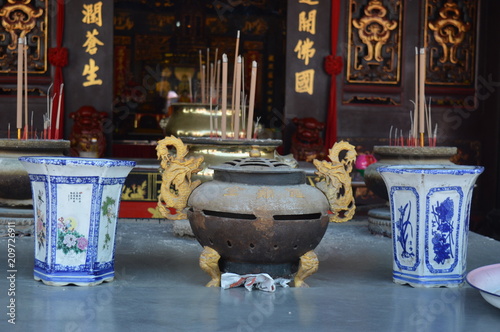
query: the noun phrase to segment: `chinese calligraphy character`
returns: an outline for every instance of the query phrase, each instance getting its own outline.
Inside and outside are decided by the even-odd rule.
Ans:
[[[100,28],[102,25],[102,2],[100,1],[94,4],[83,4],[83,6],[84,10],[82,12],[83,16],[82,22],[88,24],[95,24],[99,26]]]
[[[95,73],[99,70],[99,66],[96,65],[94,59],[89,59],[89,64],[85,65],[82,75],[83,76],[87,75],[87,81],[84,82],[83,85],[85,87],[92,85],[102,85],[102,81],[101,79],[97,79],[97,73]]]
[[[298,93],[308,93],[312,95],[314,91],[313,82],[314,84],[314,76],[315,72],[314,69],[311,69],[295,73],[295,91]]]
[[[264,187],[265,188],[260,188],[257,194],[257,198],[262,198],[266,199],[273,198],[274,196],[274,192],[272,189]]]
[[[290,197],[300,198],[304,198],[305,197],[302,192],[298,189],[292,188],[294,189],[286,189],[289,191],[290,195]]]
[[[315,5],[319,4],[319,1],[309,0],[299,0],[299,3],[301,3],[309,5]]]
[[[99,34],[97,30],[93,28],[93,31],[87,31],[86,37],[87,39],[85,43],[84,42],[83,47],[86,47],[86,52],[92,55],[96,54],[97,50],[97,45],[101,46],[105,44],[95,37]]]
[[[224,196],[238,196],[239,194],[238,192],[242,190],[242,188],[235,186],[237,187],[231,187],[224,189],[226,190],[226,194],[225,192]]]
[[[315,34],[316,16],[317,10],[311,10],[307,15],[305,11],[299,13],[299,25],[298,30],[308,32],[314,35]]]
[[[82,192],[70,192],[68,196],[68,201],[70,202],[77,203],[81,203],[82,196]]]
[[[308,38],[305,39],[307,40],[301,41],[303,40],[299,40],[294,50],[294,52],[298,52],[297,57],[305,62],[305,66],[309,64],[309,59],[313,57],[315,53],[316,50],[313,48],[314,42],[312,41]]]

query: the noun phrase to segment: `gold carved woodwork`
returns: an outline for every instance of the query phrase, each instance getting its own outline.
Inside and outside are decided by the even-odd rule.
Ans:
[[[331,222],[344,222],[350,220],[354,216],[355,210],[355,204],[352,187],[350,173],[352,172],[357,153],[354,146],[344,141],[336,143],[329,151],[329,158],[331,162],[326,161],[312,160],[317,169],[318,181],[315,186],[324,193],[328,200],[330,205],[330,209],[332,213],[329,218]]]
[[[294,286],[297,287],[309,287],[304,281],[306,278],[317,272],[319,265],[319,261],[317,256],[314,251],[311,250],[300,257],[298,270],[294,278]]]
[[[425,34],[426,48],[428,49],[427,64],[426,84],[472,86],[474,81],[475,53],[477,17],[477,1],[445,0],[427,0],[426,3]]]
[[[48,1],[40,0],[8,0],[4,1],[0,1],[0,19],[1,23],[0,34],[0,73],[12,73],[17,71],[17,56],[18,38],[26,38],[28,47],[28,72],[40,74],[47,72],[47,49]]]
[[[392,84],[400,83],[401,44],[403,1],[349,0],[348,46],[346,78],[349,83]]]
[[[200,256],[199,261],[200,268],[208,274],[212,278],[206,285],[206,287],[220,287],[221,281],[221,272],[219,268],[219,264],[218,263],[221,257],[218,252],[214,249],[204,245],[202,252]]]
[[[179,139],[173,136],[169,136],[159,141],[156,149],[161,168],[162,177],[162,181],[157,205],[158,209],[165,218],[172,220],[188,219],[186,213],[183,211],[187,205],[188,199],[192,191],[201,184],[201,180],[191,181],[191,175],[201,170],[200,166],[203,161],[203,157],[194,157],[186,158],[188,151],[187,146]],[[176,213],[171,213],[171,209],[175,209]]]

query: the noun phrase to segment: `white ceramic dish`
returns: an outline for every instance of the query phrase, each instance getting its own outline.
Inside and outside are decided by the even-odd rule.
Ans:
[[[489,265],[478,268],[468,273],[467,278],[467,282],[473,287],[479,290],[481,295],[487,302],[496,307],[500,309],[500,264],[492,264],[494,265]]]

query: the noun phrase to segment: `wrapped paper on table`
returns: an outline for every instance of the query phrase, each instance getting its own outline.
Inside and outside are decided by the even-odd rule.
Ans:
[[[250,291],[255,287],[256,289],[265,291],[270,292],[274,292],[277,285],[284,287],[288,287],[289,279],[281,278],[273,279],[268,273],[239,275],[234,273],[225,273],[221,275],[221,287],[225,289],[237,287],[244,285],[245,288]]]

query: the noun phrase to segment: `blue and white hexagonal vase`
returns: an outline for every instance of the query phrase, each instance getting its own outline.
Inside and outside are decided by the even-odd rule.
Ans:
[[[20,157],[19,159],[29,174],[32,189],[35,225],[35,255],[34,278],[47,284],[60,286],[70,284],[85,286],[94,285],[114,279],[114,264],[116,224],[122,188],[128,174],[136,164],[132,161],[60,157]]]
[[[465,281],[468,234],[471,202],[475,181],[485,168],[478,166],[441,165],[397,165],[377,168],[388,188],[392,224],[393,258],[393,282],[400,284],[408,284],[414,287],[449,287],[460,286]]]

